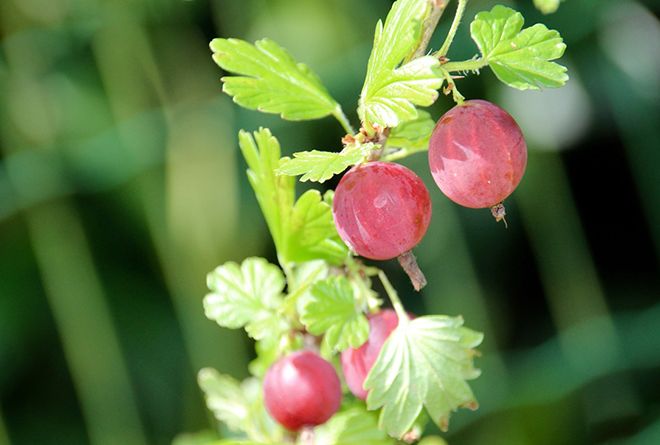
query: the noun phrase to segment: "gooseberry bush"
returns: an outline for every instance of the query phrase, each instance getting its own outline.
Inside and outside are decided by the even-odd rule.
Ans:
[[[488,67],[501,82],[519,90],[561,87],[567,80],[566,68],[554,62],[566,49],[559,33],[541,24],[524,27],[522,14],[501,5],[475,15],[469,31],[480,52],[470,60],[449,60],[449,50],[464,13],[467,0],[458,0],[452,24],[442,46],[436,51],[426,48],[449,0],[397,0],[384,21],[378,21],[358,108],[360,126],[356,132],[340,107],[310,68],[296,61],[286,50],[267,38],[253,44],[237,39],[215,38],[210,45],[215,62],[229,74],[222,78],[223,90],[239,105],[294,121],[335,117],[346,132],[339,151],[304,150],[283,158],[277,138],[267,129],[239,133],[239,145],[248,167],[247,175],[276,247],[278,266],[258,257],[223,264],[207,275],[210,292],[203,301],[206,316],[224,328],[243,328],[255,342],[256,358],[249,366],[251,377],[241,383],[208,367],[200,371],[198,379],[210,410],[232,438],[198,443],[259,445],[287,443],[376,445],[418,441],[429,421],[447,431],[450,413],[460,408],[477,409],[477,403],[468,382],[480,375],[473,362],[483,335],[464,326],[462,318],[443,315],[414,316],[407,312],[378,262],[397,258],[418,291],[427,282],[411,251],[423,238],[431,220],[431,199],[441,199],[439,192],[432,195],[414,171],[392,162],[428,149],[430,170],[440,190],[452,201],[470,208],[490,208],[497,221],[504,218],[503,202],[521,181],[527,160],[526,145],[521,130],[505,110],[485,100],[465,100],[455,82]],[[295,179],[322,183],[346,170],[335,191],[311,188],[296,198]],[[456,105],[436,122],[424,108],[438,100],[441,93],[452,98]],[[558,2],[541,1],[547,8]],[[385,309],[384,295],[393,309]]]

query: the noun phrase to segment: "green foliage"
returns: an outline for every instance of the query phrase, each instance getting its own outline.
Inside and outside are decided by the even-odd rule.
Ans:
[[[210,45],[214,60],[219,66],[227,71],[239,74],[240,76],[223,77],[223,91],[233,97],[235,102],[244,107],[268,113],[280,114],[282,118],[292,120],[304,120],[321,118],[337,112],[340,106],[329,94],[316,74],[305,65],[295,61],[288,52],[271,40],[267,39],[259,40],[254,45],[238,39],[229,39],[215,38]]]
[[[323,335],[324,349],[331,351],[342,351],[350,347],[356,348],[360,346],[367,340],[369,332],[369,324],[361,309],[357,307],[352,287],[347,278],[343,276],[336,276],[315,283],[311,290],[311,296],[303,307],[300,317],[307,330],[314,335]]]
[[[379,429],[377,419],[374,413],[368,412],[362,407],[356,406],[339,413],[331,418],[327,423],[315,429],[315,445],[393,445],[394,441],[386,435],[383,431]]]
[[[239,136],[239,143],[249,167],[248,174],[249,179],[273,237],[281,262],[287,263],[291,261],[300,262],[316,259],[323,259],[336,264],[341,262],[348,253],[348,249],[339,237],[334,226],[329,204],[320,198],[320,193],[313,191],[307,192],[294,203],[294,178],[284,175],[277,175],[276,171],[280,164],[280,147],[278,142],[268,129],[261,129],[252,136],[243,130]]]
[[[249,258],[242,265],[227,263],[208,275],[211,293],[203,300],[207,316],[227,328],[243,327],[256,342],[257,357],[250,365],[250,373],[261,378],[273,362],[290,351],[300,349],[308,335],[322,337],[322,354],[328,358],[350,347],[360,347],[369,337],[369,323],[364,313],[381,305],[369,278],[378,274],[398,313],[405,311],[383,272],[352,260],[351,254],[338,235],[332,217],[332,192],[306,191],[296,200],[293,176],[301,176],[300,181],[325,182],[351,166],[366,161],[373,152],[384,148],[383,159],[392,160],[427,149],[435,123],[431,115],[416,108],[433,104],[445,79],[454,89],[454,98],[462,99],[449,72],[476,70],[488,64],[501,81],[519,90],[562,86],[568,78],[564,67],[553,62],[563,54],[565,46],[558,33],[539,24],[523,29],[523,15],[501,5],[477,15],[471,25],[471,35],[482,53],[482,58],[464,62],[450,62],[442,66],[436,56],[417,56],[422,41],[423,25],[433,9],[429,0],[399,0],[394,3],[384,23],[378,22],[358,110],[364,130],[348,139],[342,152],[304,151],[282,159],[279,143],[267,129],[240,133],[239,142],[248,166],[248,176],[276,245],[278,259],[288,281],[280,269],[263,259]],[[380,409],[379,420],[362,405],[343,409],[324,425],[315,428],[315,443],[323,445],[386,445],[410,432],[421,433],[429,417],[446,430],[451,412],[461,407],[476,408],[477,404],[467,381],[479,376],[472,362],[483,335],[464,327],[462,318],[437,315],[403,320],[387,340],[364,384],[369,391],[367,403],[368,410]],[[260,40],[254,46],[236,39],[216,39],[211,44],[217,64],[239,76],[223,78],[225,91],[244,107],[280,114],[287,119],[311,119],[333,114],[348,128],[340,108],[311,71],[270,40]],[[260,395],[249,398],[243,385],[209,370],[203,370],[199,379],[215,417],[256,442],[223,441],[224,445],[276,443],[282,438],[268,426],[256,427],[249,422],[262,422],[263,406]],[[443,50],[450,45],[464,10],[460,6]],[[258,387],[258,380],[247,380]]]
[[[346,258],[348,254],[348,249],[339,236],[333,221],[331,205],[323,199],[317,190],[307,190],[296,202],[292,210],[290,218],[290,225],[287,232],[287,258],[292,261],[303,262],[318,259],[324,259],[335,264],[341,264]]]
[[[520,13],[498,4],[491,11],[478,13],[470,27],[472,38],[477,44],[483,56],[497,77],[507,85],[522,90],[549,87],[555,88],[563,86],[568,79],[565,67],[551,61],[560,58],[563,54],[566,46],[558,32],[554,30],[548,30],[545,25],[539,24],[523,29],[524,19]]]
[[[278,251],[284,255],[285,251],[286,233],[290,211],[294,202],[294,183],[293,178],[275,175],[275,169],[279,166],[281,152],[279,143],[269,130],[262,128],[252,136],[249,132],[241,131],[239,135],[239,145],[249,168],[247,174],[249,180],[265,218]]]
[[[474,348],[482,342],[482,334],[463,327],[463,321],[460,317],[434,316],[423,316],[410,321],[400,321],[398,327],[388,338],[364,384],[369,391],[367,402],[369,410],[382,408],[379,423],[391,436],[401,438],[410,428],[424,406],[431,417],[442,429],[447,429],[450,412],[460,407],[476,407],[476,402],[467,381],[478,377],[479,371],[473,367]]]
[[[407,121],[392,130],[388,139],[386,153],[390,153],[390,148],[395,148],[399,149],[394,154],[397,158],[407,156],[416,152],[428,150],[430,138],[436,123],[432,117],[428,112],[419,110],[417,119]],[[389,159],[391,155],[386,154],[385,159]]]
[[[270,443],[282,439],[283,431],[268,415],[264,407],[260,382],[255,379],[247,379],[241,384],[231,377],[220,374],[215,370],[210,368],[203,368],[198,375],[198,383],[204,393],[207,405],[217,420],[223,422],[233,431],[242,433],[252,440]]]
[[[347,168],[353,165],[363,162],[368,153],[379,146],[371,143],[362,144],[354,143],[348,145],[340,152],[317,151],[319,150],[299,152],[293,154],[293,159],[286,157],[282,158],[280,165],[277,171],[278,174],[293,176],[302,175],[299,181],[304,182],[309,180],[322,183],[342,172]]]
[[[553,13],[557,11],[559,7],[561,0],[534,0],[535,5],[542,13],[547,14]]]
[[[426,0],[399,0],[393,4],[384,25],[379,21],[376,27],[373,47],[368,63],[366,79],[361,93],[358,113],[361,120],[369,127],[377,124],[383,127],[395,127],[404,121],[417,118],[416,106],[429,106],[438,98],[437,89],[444,83],[438,68],[440,63],[436,58],[429,56],[418,58],[401,65],[419,46],[422,33],[422,25],[430,10],[430,2]]]
[[[284,276],[278,267],[269,263],[264,258],[248,258],[240,265],[233,262],[229,262],[217,268],[207,276],[208,287],[213,292],[204,297],[204,308],[206,316],[210,319],[215,321],[221,326],[234,329],[244,327],[252,338],[259,339],[274,335],[279,335],[288,328],[288,323],[279,315],[278,310],[282,302],[282,294],[285,284]]]

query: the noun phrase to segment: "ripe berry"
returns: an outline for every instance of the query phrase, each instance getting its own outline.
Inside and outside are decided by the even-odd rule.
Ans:
[[[385,260],[397,257],[409,251],[421,241],[428,227],[431,215],[431,204],[428,190],[420,178],[410,170],[398,164],[382,162],[369,162],[354,167],[344,175],[335,191],[333,206],[333,216],[340,236],[355,252],[364,257],[377,260]]]
[[[398,325],[398,318],[394,310],[386,309],[369,317],[369,322],[370,330],[368,339],[363,345],[356,349],[350,348],[342,352],[341,357],[341,363],[345,379],[349,388],[354,395],[360,399],[365,400],[367,396],[367,392],[363,387],[364,380],[373,366],[385,341]]]
[[[432,174],[441,191],[454,202],[469,208],[492,208],[494,216],[498,210],[503,212],[503,207],[497,206],[513,192],[523,176],[527,159],[527,149],[521,130],[513,118],[503,109],[489,102],[482,100],[470,100],[449,110],[438,122],[431,137],[429,148],[429,162]]]
[[[284,427],[295,432],[304,426],[314,426],[322,424],[335,414],[339,408],[342,395],[340,382],[336,372],[331,364],[312,351],[305,350],[293,353],[281,359],[271,366],[264,377],[264,401],[269,414]]]

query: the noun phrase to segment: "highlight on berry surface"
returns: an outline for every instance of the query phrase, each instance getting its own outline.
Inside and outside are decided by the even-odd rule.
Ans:
[[[443,115],[438,122],[431,137],[428,156],[431,172],[436,183],[442,192],[453,201],[463,206],[471,208],[491,208],[496,219],[501,219],[505,216],[502,203],[517,187],[523,176],[527,160],[527,149],[522,132],[512,117],[500,107],[484,100],[471,100],[456,106]]]

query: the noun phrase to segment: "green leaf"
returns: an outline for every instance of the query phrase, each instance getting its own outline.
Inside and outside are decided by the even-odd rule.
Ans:
[[[356,348],[360,346],[367,340],[369,332],[368,322],[361,309],[356,304],[351,284],[343,275],[316,282],[311,291],[311,297],[306,303],[301,314],[301,320],[309,332],[315,335],[324,335],[323,340],[329,350],[342,351],[350,347]]]
[[[220,374],[215,370],[210,368],[203,368],[198,375],[198,384],[204,393],[207,405],[217,420],[224,423],[233,431],[246,433],[250,440],[266,443],[281,440],[283,436],[283,430],[268,415],[263,404],[261,385],[260,381],[256,379],[248,379],[241,383],[229,376]],[[235,442],[233,441],[222,441],[223,444]],[[238,441],[234,443],[251,443]]]
[[[418,58],[401,66],[402,62],[418,47],[421,38],[423,22],[430,10],[431,5],[428,0],[399,0],[393,4],[384,25],[379,21],[376,28],[374,44],[368,65],[366,79],[361,93],[358,113],[361,121],[371,125],[377,124],[383,127],[396,127],[400,122],[417,118],[416,106],[429,106],[438,98],[437,89],[441,87],[443,79],[439,69],[440,62],[432,56]]]
[[[372,413],[368,412],[362,407],[355,407],[339,413],[332,417],[327,423],[315,428],[315,445],[393,445],[394,441],[378,428],[378,424],[376,416]]]
[[[292,261],[301,262],[317,259],[324,259],[338,265],[343,262],[348,254],[348,249],[339,236],[333,221],[331,206],[323,200],[319,191],[315,190],[307,190],[296,202],[290,217],[290,225],[288,229],[287,257]]]
[[[277,173],[283,175],[295,176],[303,175],[299,181],[304,182],[309,180],[322,183],[343,171],[350,166],[363,162],[367,154],[371,151],[375,149],[376,145],[372,143],[363,144],[349,144],[340,152],[317,151],[319,150],[299,152],[293,154],[293,159],[286,157],[281,160]]]
[[[429,142],[436,123],[428,112],[424,111],[418,111],[418,117],[413,120],[407,121],[392,130],[388,139],[386,153],[384,157],[387,161],[392,154],[398,159],[420,151],[424,151],[428,150]],[[398,149],[392,153],[391,148]]]
[[[549,14],[553,13],[557,11],[561,0],[534,0],[535,6],[544,14]]]
[[[248,258],[240,265],[233,262],[229,262],[217,268],[207,276],[207,285],[212,292],[204,298],[204,307],[206,316],[210,319],[215,321],[221,326],[234,329],[244,327],[251,337],[257,339],[277,335],[288,328],[286,321],[278,315],[278,310],[282,302],[281,295],[285,285],[285,279],[280,269],[276,266],[269,263],[264,258]]]
[[[216,38],[210,44],[214,61],[225,70],[239,75],[222,78],[224,83],[223,90],[232,97],[236,103],[250,109],[255,109],[263,112],[280,114],[282,118],[292,120],[304,120],[321,118],[336,112],[340,107],[327,91],[316,74],[311,71],[306,65],[296,62],[287,51],[269,39],[258,40],[254,45],[241,40]]]
[[[523,29],[524,18],[520,13],[498,4],[491,11],[478,13],[471,25],[471,36],[477,44],[483,56],[495,74],[504,83],[520,90],[562,87],[568,79],[565,67],[551,61],[560,58],[564,52],[566,47],[558,31],[547,29],[545,25],[539,24]]]
[[[241,131],[239,135],[239,144],[249,168],[247,174],[278,251],[282,255],[286,258],[285,244],[291,210],[294,202],[294,179],[287,176],[279,176],[274,173],[279,164],[281,152],[279,143],[276,138],[272,136],[270,130],[262,128],[252,136],[249,132]]]
[[[249,412],[249,404],[243,393],[239,382],[229,376],[220,374],[216,370],[209,368],[203,368],[198,375],[198,383],[205,395],[207,405],[217,419],[225,424],[233,431],[243,431],[243,427]]]
[[[474,348],[481,343],[483,335],[463,327],[463,320],[459,317],[435,316],[423,316],[407,322],[401,322],[385,343],[375,364],[365,380],[364,386],[369,392],[367,400],[368,409],[373,410],[382,407],[379,423],[393,437],[400,438],[410,429],[424,406],[432,419],[443,429],[447,429],[450,412],[460,407],[476,408],[477,404],[467,381],[479,376],[479,371],[473,367]]]

